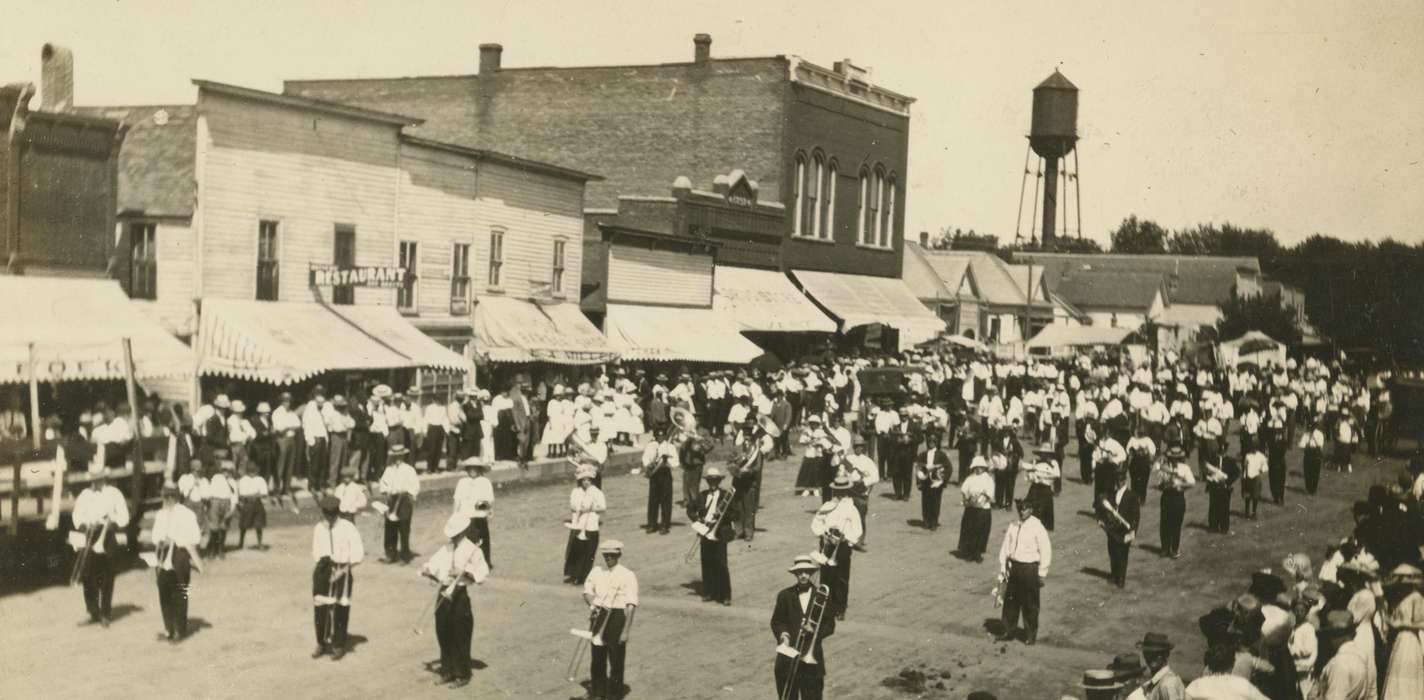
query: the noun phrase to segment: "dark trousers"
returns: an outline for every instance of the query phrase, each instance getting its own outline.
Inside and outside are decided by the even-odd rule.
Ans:
[[[323,485],[332,485],[340,483],[342,469],[346,466],[349,457],[350,433],[331,433],[328,438],[327,450],[326,474],[322,481]]]
[[[444,446],[445,434],[443,427],[432,425],[427,427],[426,433],[422,445],[425,456],[427,472],[432,472],[440,470]]]
[[[1109,461],[1094,464],[1093,473],[1093,502],[1095,503],[1106,496],[1110,496],[1115,491],[1118,471],[1124,466]]]
[[[275,482],[272,486],[273,493],[283,495],[290,492],[291,479],[297,459],[297,445],[296,436],[280,436],[276,438],[277,451],[276,474]]]
[[[1082,483],[1091,483],[1093,480],[1093,463],[1092,456],[1093,450],[1091,445],[1080,445],[1078,453],[1078,458],[1080,469],[1080,476]]]
[[[1271,448],[1268,462],[1268,483],[1274,504],[1283,505],[1285,496],[1285,487],[1287,472],[1284,449]]]
[[[796,663],[794,659],[778,654],[774,666],[774,674],[778,697],[793,700],[821,700],[824,682],[824,671],[819,664]],[[785,687],[790,680],[792,667],[796,667],[795,687],[789,690]]]
[[[1209,486],[1207,490],[1208,498],[1208,531],[1226,534],[1230,532],[1230,506],[1231,490],[1230,486],[1215,487]]]
[[[842,617],[847,610],[851,571],[852,547],[847,543],[843,543],[836,549],[835,566],[821,568],[821,582],[829,586],[830,592],[830,603],[828,612]]]
[[[750,541],[754,538],[757,512],[759,508],[760,488],[760,471],[734,480],[735,496],[738,502],[738,517],[736,523],[738,535]]]
[[[90,617],[95,619],[109,618],[111,611],[114,582],[114,572],[111,557],[116,544],[112,542],[105,542],[106,553],[101,554],[91,550],[87,555],[82,583],[85,605]]]
[[[387,519],[384,524],[384,549],[388,560],[395,560],[398,556],[404,560],[408,560],[411,555],[409,544],[411,522],[406,519],[392,521]]]
[[[958,546],[959,556],[969,559],[977,559],[982,557],[987,548],[988,540],[992,526],[992,508],[981,508],[965,507],[962,513]]]
[[[897,443],[893,436],[885,435],[876,435],[876,461],[879,468],[879,476],[882,481],[889,479],[893,473],[893,462],[898,452]]]
[[[441,673],[459,679],[467,679],[471,677],[471,651],[474,622],[470,601],[466,589],[458,586],[450,599],[437,600],[435,610],[435,629],[441,655]]]
[[[307,467],[308,491],[314,493],[326,487],[326,474],[328,466],[327,457],[327,438],[321,436],[307,446]]]
[[[1110,580],[1120,587],[1125,586],[1131,544],[1121,542],[1115,535],[1109,534],[1107,540],[1107,545],[1110,568]]]
[[[700,549],[702,584],[702,596],[718,602],[732,601],[732,590],[727,555],[727,542],[719,540],[714,541],[706,538],[700,538]]]
[[[571,530],[566,547],[564,570],[564,576],[573,579],[573,583],[582,584],[592,569],[599,540],[599,532],[595,531],[585,533],[587,539],[579,540],[579,531]]]
[[[907,500],[910,496],[912,484],[913,460],[913,455],[907,446],[895,444],[889,468],[892,481],[893,491],[896,498],[902,500]]]
[[[1040,606],[1040,582],[1038,572],[1038,562],[1023,563],[1010,560],[1002,613],[1002,622],[1006,633],[1016,628],[1021,612],[1023,618],[1026,641],[1035,641],[1038,629],[1038,621]]]
[[[1314,495],[1318,487],[1323,455],[1320,449],[1309,449],[1304,452],[1303,459],[1303,473],[1306,492],[1310,495]]]
[[[348,605],[333,604],[314,606],[314,624],[317,641],[320,646],[327,646],[337,649],[344,649],[346,645],[350,610]]]
[[[1181,490],[1167,489],[1162,492],[1160,503],[1160,525],[1159,532],[1161,547],[1163,554],[1171,556],[1179,553],[1181,534],[1186,508],[1185,494]]]
[[[490,528],[488,518],[477,517],[471,519],[470,524],[466,532],[466,538],[473,542],[479,542],[482,553],[488,566],[493,567],[491,553],[492,545],[491,538],[492,534]]]
[[[173,570],[159,570],[157,574],[157,584],[160,606],[165,630],[170,637],[182,638],[187,635],[188,615],[188,587],[190,579],[190,572],[185,553],[180,565],[179,554],[175,552]]]
[[[1139,503],[1145,503],[1149,484],[1152,463],[1151,459],[1134,457],[1129,459],[1127,466],[1129,473],[1131,491],[1137,496]]]
[[[386,468],[389,444],[386,434],[373,432],[368,434],[366,450],[364,457],[364,481],[377,481]]]
[[[626,653],[626,644],[616,641],[621,638],[626,622],[626,610],[611,610],[603,632],[604,644],[591,646],[590,674],[592,695],[596,697],[621,698],[624,684],[624,672]]]
[[[1012,506],[1014,499],[1014,493],[1016,486],[1017,472],[1006,469],[994,472],[995,492],[994,505],[1006,510]]]
[[[971,464],[976,451],[975,441],[961,439],[958,449],[958,483],[963,483],[969,474]]]
[[[923,485],[920,489],[921,493],[921,510],[924,527],[931,529],[938,529],[942,502],[943,486],[932,488]]]
[[[648,529],[658,529],[666,532],[670,526],[673,487],[671,470],[667,468],[661,468],[654,471],[649,478],[648,485],[647,516],[646,522]]]
[[[682,493],[683,503],[689,514],[698,502],[698,497],[700,492],[702,473],[703,469],[702,465],[692,466],[683,465],[682,470]]]

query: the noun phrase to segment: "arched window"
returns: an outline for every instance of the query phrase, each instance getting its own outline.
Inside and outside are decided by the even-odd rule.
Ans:
[[[857,214],[857,243],[865,245],[870,244],[873,227],[869,225],[870,197],[870,177],[868,169],[862,167],[859,174],[859,194]]]
[[[826,182],[822,197],[824,213],[821,218],[820,238],[828,240],[833,239],[836,189],[838,178],[838,166],[835,160],[831,160],[828,167]]]
[[[793,235],[801,235],[803,231],[803,203],[805,198],[806,164],[805,155],[798,153],[795,158],[795,165],[793,201]]]
[[[867,213],[867,222],[866,227],[870,245],[882,245],[883,233],[883,220],[880,214],[883,207],[884,183],[884,171],[877,166],[873,174],[873,180],[869,197],[870,207]]]
[[[897,177],[892,173],[885,181],[884,195],[882,197],[883,204],[881,214],[882,218],[879,243],[883,247],[891,247],[892,243],[897,190]]]
[[[815,236],[819,234],[821,222],[821,210],[818,206],[825,178],[823,157],[818,153],[813,156],[809,185],[805,202],[805,212],[802,218],[807,227],[801,233],[810,236]]]

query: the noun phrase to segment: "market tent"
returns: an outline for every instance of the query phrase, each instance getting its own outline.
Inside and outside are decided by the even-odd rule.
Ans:
[[[627,360],[685,361],[727,364],[746,364],[764,352],[741,334],[735,321],[711,309],[619,304],[609,303],[603,326],[609,343]]]
[[[617,359],[618,353],[573,302],[541,303],[495,295],[480,296],[473,312],[473,330],[476,353],[492,362],[546,362],[574,365],[602,364]]]
[[[945,330],[945,322],[924,306],[904,282],[898,278],[890,278],[799,270],[793,270],[794,279],[824,308],[839,320],[842,333],[856,327],[874,324],[882,324],[899,330],[899,349],[909,348],[934,336]]]
[[[201,303],[199,329],[196,342],[201,374],[228,376],[282,385],[295,383],[324,372],[371,369],[427,368],[448,371],[470,371],[472,363],[425,335],[390,306],[364,306],[221,299],[205,299]]]
[[[1251,362],[1259,366],[1267,366],[1271,365],[1284,366],[1286,362],[1286,347],[1266,334],[1259,331],[1249,331],[1238,338],[1220,343],[1218,347],[1218,361],[1223,366],[1232,367],[1242,362]]]
[[[837,329],[836,323],[819,310],[782,272],[717,265],[714,274],[713,309],[735,320],[743,331],[816,332],[834,333]]]
[[[194,365],[190,349],[155,322],[143,316],[114,280],[25,276],[0,276],[0,297],[9,301],[5,312],[0,315],[0,384],[29,382],[30,351],[33,346],[37,382],[122,379],[124,375],[122,339],[130,339],[137,379],[192,376]]]
[[[1091,326],[1075,326],[1057,324],[1046,327],[1028,341],[1027,346],[1031,348],[1067,348],[1120,345],[1133,334],[1133,330],[1128,328]]]

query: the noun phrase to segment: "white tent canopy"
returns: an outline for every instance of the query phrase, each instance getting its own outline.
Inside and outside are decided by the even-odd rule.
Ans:
[[[1285,366],[1287,357],[1285,345],[1260,331],[1249,331],[1238,338],[1220,343],[1218,347],[1218,361],[1221,366],[1233,367],[1243,362],[1252,362],[1260,366],[1276,365]]]

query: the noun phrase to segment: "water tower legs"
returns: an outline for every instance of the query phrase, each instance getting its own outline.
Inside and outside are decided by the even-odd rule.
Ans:
[[[1057,204],[1057,185],[1059,161],[1058,157],[1045,157],[1045,176],[1041,243],[1043,248],[1048,249],[1056,236],[1055,219]]]

